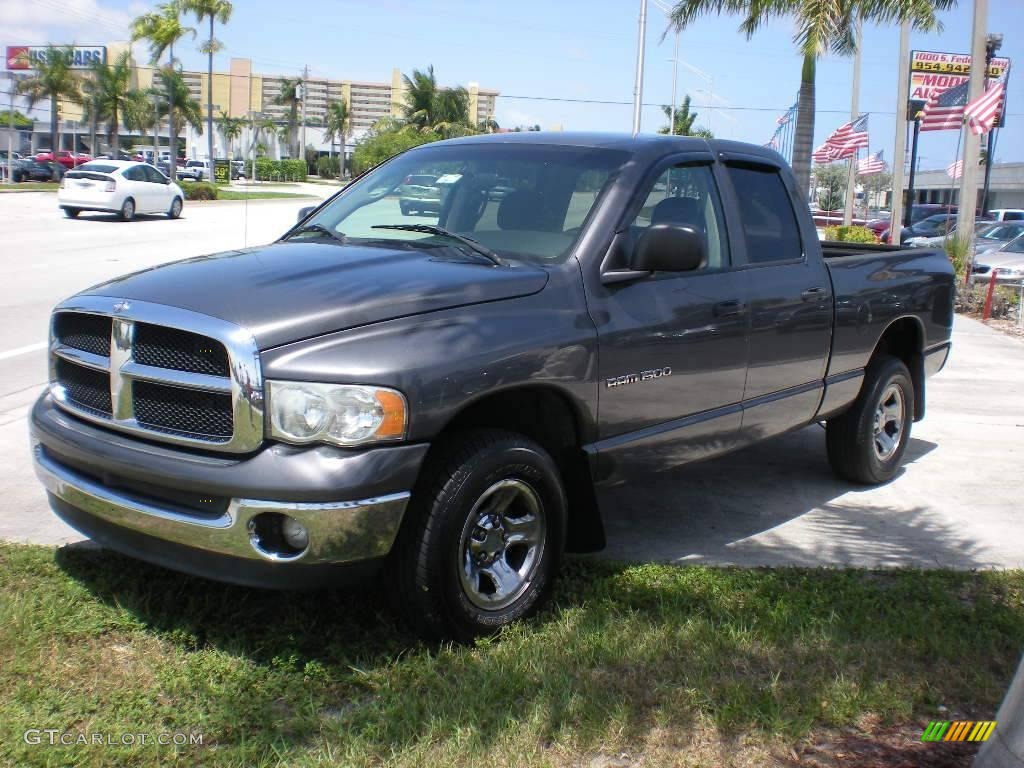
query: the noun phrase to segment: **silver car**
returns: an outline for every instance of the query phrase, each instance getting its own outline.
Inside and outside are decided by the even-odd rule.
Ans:
[[[997,250],[990,251],[980,256],[976,256],[971,275],[971,283],[985,283],[990,281],[994,272],[997,284],[1011,284],[1018,285],[1024,282],[1024,233],[1012,240]]]
[[[1001,222],[978,222],[975,229],[974,248],[976,256],[999,248],[1003,245],[1024,233],[1024,222],[1005,223]],[[906,244],[912,247],[943,247],[945,240],[955,234],[955,227],[948,234],[929,237],[915,237],[907,240]]]

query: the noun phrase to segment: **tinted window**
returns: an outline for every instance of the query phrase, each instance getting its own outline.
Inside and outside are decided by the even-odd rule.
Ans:
[[[78,170],[83,171],[90,171],[100,173],[112,173],[117,170],[117,166],[115,166],[99,162],[89,162],[78,166]]]
[[[1004,220],[1009,221],[1017,221],[1024,220],[1024,213],[1015,211],[1009,211],[1004,214]]]
[[[691,226],[706,235],[708,252],[706,268],[718,268],[727,264],[722,226],[721,208],[712,172],[708,166],[676,166],[668,169],[658,177],[639,212],[630,225],[631,239],[635,243],[644,230],[653,224],[673,223]]]
[[[143,171],[147,181],[154,183],[162,184],[166,182],[166,177],[154,168],[148,165],[143,167]]]
[[[145,178],[143,168],[139,166],[135,166],[124,170],[122,174],[124,178],[134,181],[145,181]]]
[[[774,170],[739,166],[727,166],[728,173],[734,186],[739,207],[740,223],[746,244],[747,258],[751,263],[762,263],[800,258],[802,254],[802,246],[796,219],[788,192],[778,172]]]

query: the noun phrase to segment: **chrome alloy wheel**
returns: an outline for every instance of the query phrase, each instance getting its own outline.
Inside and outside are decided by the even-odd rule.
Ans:
[[[474,504],[463,531],[459,550],[461,559],[459,574],[462,587],[467,598],[478,608],[495,611],[503,609],[515,602],[530,586],[541,562],[546,538],[546,524],[543,505],[536,491],[526,482],[516,479],[505,479],[495,483],[485,490]]]
[[[890,384],[885,390],[880,400],[875,413],[873,431],[873,443],[876,456],[879,460],[884,461],[890,458],[899,446],[904,427],[905,415],[905,409],[904,400],[901,389],[895,384]]]

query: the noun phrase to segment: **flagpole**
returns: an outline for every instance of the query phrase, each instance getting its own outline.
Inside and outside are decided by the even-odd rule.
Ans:
[[[861,70],[862,32],[862,20],[858,17],[856,24],[855,38],[856,44],[853,66],[853,76],[851,100],[851,122],[857,121],[859,114],[859,97]],[[859,153],[859,148],[849,161],[847,185],[843,221],[844,226],[850,226],[852,222],[855,197],[856,173],[856,160]]]
[[[955,164],[959,158],[961,144],[965,128],[961,127],[958,137],[957,147],[954,156],[953,172],[951,180],[949,199],[947,205],[947,215],[951,215],[951,210],[953,203],[954,191],[957,177],[955,172],[956,168]],[[961,178],[963,173],[961,165]]]
[[[989,208],[989,199],[991,168],[994,161],[995,135],[999,125],[1003,122],[1006,108],[1006,95],[1008,91],[1008,82],[1009,72],[1006,71],[1002,101],[1002,109],[997,119],[988,131],[986,151],[986,159],[982,199],[982,208],[981,213],[983,217],[987,215]],[[995,36],[990,34],[987,39],[986,46],[986,62],[985,81],[987,86],[989,67],[1002,42],[1002,35]]]
[[[961,180],[957,229],[958,237],[963,238],[969,243],[973,240],[974,224],[978,202],[977,198],[978,188],[977,169],[980,144],[979,138],[972,130],[968,130],[963,140],[963,164]],[[972,54],[967,104],[972,103],[983,94],[986,73],[983,64],[985,60],[988,11],[988,0],[974,0],[974,14],[972,28]]]
[[[904,207],[903,188],[907,132],[907,112],[909,97],[909,36],[910,26],[909,22],[903,22],[900,26],[898,87],[896,117],[896,130],[893,160],[892,187],[890,207],[890,234],[892,230],[892,224],[901,221]]]
[[[916,171],[920,130],[920,120],[915,113],[914,120],[908,186],[904,215],[903,226],[909,227],[912,222],[912,211],[914,203]],[[890,225],[890,243],[892,243],[891,230],[892,219]],[[897,245],[901,242],[897,237]]]

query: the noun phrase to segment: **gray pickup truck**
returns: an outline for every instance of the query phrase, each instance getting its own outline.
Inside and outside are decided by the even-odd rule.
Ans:
[[[941,251],[819,242],[807,205],[782,157],[758,146],[697,138],[523,133],[462,138],[415,148],[382,164],[315,209],[303,211],[297,225],[271,245],[187,260],[131,274],[84,291],[56,307],[51,322],[50,385],[30,414],[35,465],[57,515],[104,546],[166,567],[239,584],[280,588],[338,584],[357,574],[381,579],[404,617],[424,635],[469,639],[535,611],[550,591],[563,551],[594,551],[605,543],[595,488],[740,448],[815,422],[826,423],[828,458],[839,476],[853,483],[884,483],[896,474],[914,422],[925,413],[925,378],[942,368],[950,351],[954,275]],[[399,186],[415,175],[447,176],[450,183],[438,213],[402,216]]]

